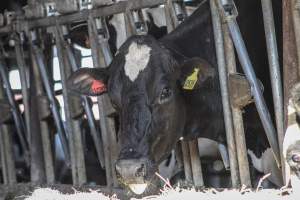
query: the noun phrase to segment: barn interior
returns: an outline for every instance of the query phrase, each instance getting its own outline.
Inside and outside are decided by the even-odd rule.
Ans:
[[[143,195],[153,194],[166,184],[179,185],[183,188],[239,188],[244,185],[250,188],[260,187],[275,189],[281,188],[286,182],[285,163],[283,153],[283,139],[287,124],[287,109],[290,91],[299,78],[297,64],[297,38],[294,32],[290,7],[295,5],[287,0],[163,0],[12,0],[0,2],[0,113],[0,195],[8,199],[28,193],[38,186],[52,186],[64,191],[69,191],[72,186],[82,189],[97,188],[107,194],[117,193],[125,199],[136,194],[118,181],[115,164],[118,158],[120,147],[119,141],[120,119],[108,96],[92,97],[75,95],[67,87],[68,78],[79,68],[107,68],[118,53],[119,48],[132,35],[151,35],[158,41],[186,21],[200,6],[210,5],[214,40],[212,44],[216,50],[217,70],[220,83],[226,140],[223,144],[204,138],[178,141],[170,155],[160,165],[157,172],[161,178],[153,190],[146,191]],[[248,133],[253,129],[259,131]],[[268,177],[261,181],[266,174]]]

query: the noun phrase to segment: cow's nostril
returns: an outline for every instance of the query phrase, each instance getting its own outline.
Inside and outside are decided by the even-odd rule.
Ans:
[[[136,167],[136,171],[135,176],[138,177],[144,177],[146,175],[146,171],[145,166],[144,164],[141,164],[141,166],[137,168]]]
[[[292,157],[293,162],[298,163],[300,163],[300,154],[294,154]]]

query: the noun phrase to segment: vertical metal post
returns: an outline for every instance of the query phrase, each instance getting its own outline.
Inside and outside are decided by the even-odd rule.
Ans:
[[[4,83],[7,96],[9,103],[11,107],[15,125],[16,129],[22,148],[24,152],[25,160],[26,158],[27,163],[29,163],[29,155],[28,144],[25,135],[26,135],[26,131],[23,119],[22,120],[21,114],[19,108],[16,104],[14,97],[14,95],[11,88],[10,83],[8,79],[8,75],[6,67],[3,62],[4,61],[0,60],[0,73],[3,83]]]
[[[231,177],[232,183],[232,187],[236,188],[240,186],[239,170],[238,166],[237,157],[237,150],[235,142],[234,129],[232,119],[231,105],[230,104],[228,86],[227,77],[226,64],[224,48],[222,32],[221,20],[218,11],[217,7],[214,0],[210,0],[210,4],[214,34],[215,40],[216,52],[218,63],[219,78],[220,82],[223,110],[224,118],[226,133],[228,150],[230,162]]]
[[[22,91],[25,110],[25,121],[26,119],[26,115],[29,115],[28,125],[27,129],[31,131],[30,135],[31,153],[31,180],[38,183],[45,182],[52,185],[55,181],[54,159],[52,146],[51,141],[53,133],[51,131],[48,120],[50,117],[50,107],[49,102],[45,96],[45,92],[43,88],[40,73],[39,75],[37,63],[32,54],[30,54],[32,66],[30,70],[33,74],[29,73],[27,78],[27,73],[26,64],[23,52],[23,33],[20,33],[20,35],[16,34],[15,39],[15,51],[16,53],[18,66],[20,71],[20,75],[22,87]],[[25,104],[28,100],[28,105]],[[28,83],[28,79],[31,81]]]
[[[281,158],[282,172],[284,175],[284,161],[282,151],[282,147],[284,135],[284,130],[283,99],[282,84],[279,64],[279,60],[277,46],[275,28],[273,13],[272,4],[272,0],[261,0],[262,6],[263,15],[266,40],[268,55],[269,64],[272,89],[274,105],[275,115],[277,130],[277,134],[279,145],[279,149],[281,153]]]
[[[192,183],[193,181],[192,170],[190,157],[189,148],[188,142],[184,141],[180,141],[182,150],[182,155],[183,159],[184,169],[185,178],[188,183]]]
[[[192,140],[194,141],[189,141],[189,147],[191,160],[191,164],[193,176],[194,186],[197,187],[204,186],[204,184],[202,172],[201,162],[199,158],[200,158],[198,147],[198,140]]]
[[[77,119],[73,119],[71,113],[78,108],[75,106],[74,99],[70,98],[66,85],[67,78],[70,76],[72,71],[67,55],[62,46],[59,33],[56,27],[54,31],[57,52],[61,77],[61,81],[63,90],[63,94],[64,106],[66,120],[69,136],[73,140],[69,140],[70,149],[73,150],[71,159],[73,164],[76,166],[72,166],[73,184],[80,185],[84,184],[87,180],[86,176],[86,172],[84,156],[84,152],[82,142],[82,138],[80,125],[80,121]]]
[[[24,108],[25,122],[27,137],[28,144],[31,141],[30,136],[31,132],[30,131],[30,110],[29,106],[28,85],[28,78],[26,75],[26,65],[24,57],[24,55],[22,47],[22,40],[21,36],[17,35],[15,35],[15,49],[17,64],[19,69],[21,84],[22,93],[22,97]]]
[[[115,169],[115,162],[117,158],[118,154],[118,148],[116,140],[116,132],[113,119],[107,117],[108,114],[114,112],[107,94],[102,94],[98,99],[99,114],[101,131],[103,143],[105,161],[105,165],[107,184],[108,187],[117,186],[118,184]],[[103,37],[98,35],[96,26],[94,18],[90,15],[88,22],[88,26],[90,42],[91,43],[92,55],[94,67],[98,67],[103,68],[110,64],[112,58],[105,58],[105,51],[109,51],[107,42],[104,38],[101,42],[99,37]],[[99,45],[100,42],[103,45]],[[101,49],[101,47],[104,48],[106,49]]]
[[[104,168],[105,162],[104,158],[103,145],[102,139],[101,139],[99,131],[97,128],[95,124],[95,120],[93,112],[91,107],[90,107],[88,97],[84,96],[81,97],[88,123],[90,128],[91,134],[91,135],[93,139],[97,154],[99,162],[101,167]],[[72,51],[72,50],[68,41],[63,38],[68,36],[68,31],[66,26],[65,28],[65,33],[61,30],[59,26],[56,26],[60,38],[60,42],[64,48],[67,57],[73,72],[75,71],[79,68],[76,62],[76,60]]]
[[[5,124],[0,124],[0,155],[2,168],[2,172],[4,184],[15,184],[16,182],[16,174],[15,165],[13,157],[13,147],[11,135],[9,131],[9,126]],[[2,99],[6,98],[5,95],[2,81],[0,78],[0,99]]]
[[[296,46],[298,63],[298,68],[300,69],[300,36],[299,37],[300,31],[300,24],[299,26],[300,20],[300,4],[299,0],[291,0],[291,9],[293,20],[293,27],[295,35]],[[299,69],[298,74],[300,77],[300,71]]]
[[[245,136],[244,129],[243,118],[241,108],[236,107],[231,104],[232,114],[235,136],[236,146],[237,150],[237,154],[241,184],[244,185],[251,187],[251,179],[250,175],[248,158],[247,153]],[[228,74],[233,74],[237,72],[236,69],[236,62],[234,49],[232,41],[227,27],[223,23],[223,28],[224,48],[227,68],[228,70]]]
[[[32,48],[33,57],[34,61],[38,67],[39,68],[39,72],[41,76],[42,82],[44,86],[47,96],[50,102],[50,106],[56,126],[62,145],[65,157],[67,167],[68,166],[70,166],[70,157],[69,153],[68,142],[66,134],[59,111],[58,107],[56,103],[54,94],[50,85],[50,81],[45,67],[44,58],[43,54],[39,48],[36,43],[36,34],[33,30],[30,37],[32,44],[31,48]],[[68,139],[72,139],[71,137]]]
[[[181,141],[182,152],[183,154],[183,159],[185,175],[186,180],[189,182],[193,179],[195,186],[200,186],[204,185],[202,171],[201,162],[198,149],[198,145],[196,145],[196,147],[194,142],[189,142]],[[171,0],[167,0],[165,4],[165,14],[167,25],[168,32],[170,32],[177,26],[182,22],[183,22],[186,17],[186,13],[184,11],[181,7],[180,3],[184,3],[183,2]]]

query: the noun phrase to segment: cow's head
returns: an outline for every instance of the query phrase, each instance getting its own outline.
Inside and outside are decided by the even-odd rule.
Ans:
[[[179,61],[173,52],[167,48],[161,43],[150,36],[133,36],[124,43],[107,69],[83,68],[74,73],[69,79],[68,86],[71,90],[82,94],[96,96],[107,92],[119,115],[120,121],[120,128],[118,137],[121,149],[118,159],[115,166],[118,175],[121,181],[136,193],[143,193],[147,185],[151,182],[159,163],[169,155],[171,150],[182,135],[185,123],[186,116],[184,94],[184,90],[200,89],[203,84],[214,75],[213,69],[204,61],[200,59],[188,59]]]

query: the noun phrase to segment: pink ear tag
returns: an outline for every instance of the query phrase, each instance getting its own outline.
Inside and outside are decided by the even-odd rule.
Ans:
[[[107,89],[104,83],[98,80],[93,80],[92,82],[91,89],[94,94],[106,92]]]

